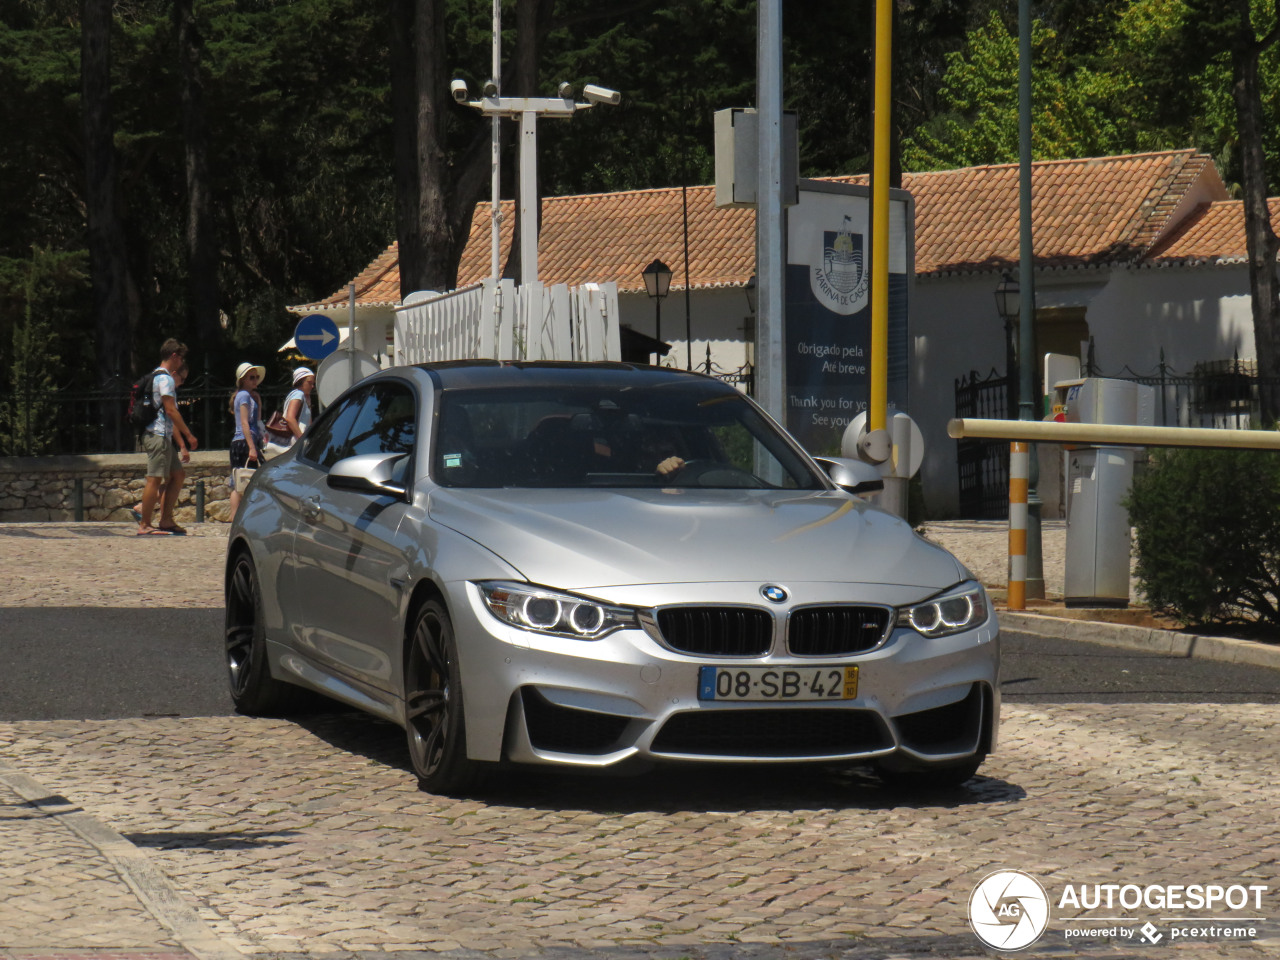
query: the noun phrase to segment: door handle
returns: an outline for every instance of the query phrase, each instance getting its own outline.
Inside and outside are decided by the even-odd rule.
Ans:
[[[306,520],[313,521],[319,518],[322,512],[319,503],[319,498],[314,496],[303,499],[300,503],[300,511]]]

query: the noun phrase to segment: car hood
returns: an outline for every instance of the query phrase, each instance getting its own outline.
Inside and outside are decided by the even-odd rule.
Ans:
[[[917,537],[905,521],[840,492],[762,491],[479,489],[436,488],[430,492],[428,511],[432,520],[477,541],[516,568],[531,582],[577,591],[610,586],[694,582],[846,582],[888,584],[942,590],[969,575],[948,552]]]

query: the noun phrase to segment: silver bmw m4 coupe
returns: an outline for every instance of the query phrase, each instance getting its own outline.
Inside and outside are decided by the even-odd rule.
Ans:
[[[925,785],[957,784],[972,776],[996,742],[999,711],[997,622],[983,588],[956,559],[862,497],[881,486],[876,469],[856,461],[811,457],[751,401],[729,385],[697,374],[626,364],[510,363],[480,360],[388,369],[356,384],[326,410],[298,443],[257,471],[231,528],[226,563],[226,656],[234,704],[247,714],[283,714],[306,688],[403,726],[413,769],[427,791],[466,791],[501,764],[623,770],[660,764],[714,763],[872,765],[886,781]]]

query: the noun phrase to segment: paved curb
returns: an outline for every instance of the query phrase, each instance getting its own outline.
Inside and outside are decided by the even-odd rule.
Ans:
[[[152,918],[172,934],[178,944],[198,960],[243,960],[244,954],[221,940],[186,902],[188,896],[151,863],[146,853],[120,834],[30,777],[17,771],[0,767],[0,787],[7,788],[27,803],[52,816],[96,850],[116,871]],[[135,951],[131,953],[152,953],[157,951]]]
[[[1002,628],[1037,636],[1083,641],[1140,650],[1171,656],[1219,661],[1280,669],[1280,646],[1232,638],[1198,636],[1161,629],[1015,612],[1000,611],[997,615]]]

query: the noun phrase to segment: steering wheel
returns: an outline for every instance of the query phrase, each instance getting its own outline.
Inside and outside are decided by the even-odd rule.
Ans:
[[[752,473],[727,463],[704,458],[686,461],[682,466],[666,479],[669,482],[675,480],[681,485],[708,487],[751,488],[767,485]]]

